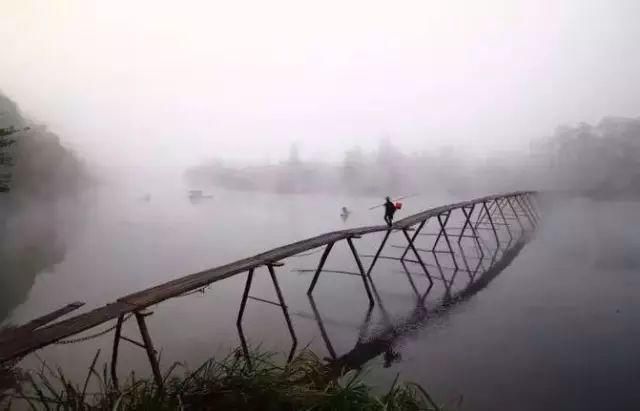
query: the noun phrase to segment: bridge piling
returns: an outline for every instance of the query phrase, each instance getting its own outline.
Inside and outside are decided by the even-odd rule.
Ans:
[[[156,356],[152,341],[144,318],[150,314],[148,313],[142,313],[136,310],[135,315],[141,336],[143,339],[146,352],[149,360],[156,385],[161,392],[164,392],[163,381],[158,360]]]
[[[465,232],[468,225],[472,223],[470,222],[471,218],[471,214],[472,215],[475,208],[475,204],[473,204],[469,206],[465,206],[461,207],[461,209],[464,215],[465,219],[465,221],[462,228],[460,233],[458,236],[458,244],[460,244]],[[469,211],[467,211],[467,208],[469,208]]]
[[[483,201],[483,206],[486,211],[486,215],[489,221],[495,237],[496,242],[496,246],[499,250],[500,246],[500,240],[496,229],[488,207],[486,201]]]
[[[287,362],[291,361],[295,352],[295,348],[297,347],[297,338],[294,331],[288,310],[286,305],[280,288],[277,279],[274,268],[274,264],[268,264],[267,267],[275,289],[286,323],[293,341],[293,343]]]
[[[429,219],[429,217],[421,222],[411,238],[411,244],[414,244],[414,242],[420,233],[423,228],[427,223]],[[400,258],[401,261],[403,261],[411,246],[407,246],[404,251],[401,257]]]
[[[366,290],[371,306],[376,305],[374,300],[368,283],[366,274],[361,261],[352,240],[352,237],[347,237],[347,241],[357,265],[361,275],[365,290]]]
[[[119,345],[122,327],[124,319],[124,315],[118,315],[117,322],[114,335],[114,339],[112,349],[112,355],[110,369],[112,381],[114,386],[116,390],[119,390],[119,386],[117,372],[117,365]]]
[[[415,247],[406,229],[403,229],[403,233],[409,245],[417,259],[418,263],[419,263],[428,279],[429,279],[430,283],[433,283],[433,280],[422,259]]]
[[[452,214],[453,210],[451,210],[447,213],[448,214],[443,224],[440,213],[437,217],[438,221],[441,228],[441,234],[442,232],[444,237],[447,245],[451,254],[451,258],[456,269],[456,271],[459,267],[457,261],[455,257],[455,252],[452,247],[446,229],[446,225],[449,220],[451,214]],[[435,243],[434,248],[435,250]]]
[[[507,220],[505,217],[501,204],[498,201],[497,203],[497,207],[499,211],[499,213],[505,225],[507,232],[509,236],[510,241],[513,240],[513,236],[511,232],[510,225],[509,225]]]
[[[311,296],[317,282],[320,274],[328,256],[335,243],[331,242],[325,246],[325,248],[321,257],[315,273],[311,283],[307,291],[307,296]],[[385,240],[386,242],[386,237]]]
[[[372,261],[366,273],[368,278],[371,278],[371,273],[388,239],[390,235],[392,230],[388,229],[385,233],[385,234],[381,243],[377,251],[374,256]]]
[[[519,216],[515,208],[514,207],[510,197],[506,197],[507,202],[511,209],[513,213],[516,218],[521,229],[521,234],[524,233],[525,229]]]

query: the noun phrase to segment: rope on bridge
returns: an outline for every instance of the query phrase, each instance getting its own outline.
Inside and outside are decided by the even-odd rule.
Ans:
[[[63,345],[78,343],[94,339],[104,335],[114,330],[117,326],[117,324],[102,331],[92,334],[88,336],[72,339],[60,340],[52,344]],[[176,298],[185,297],[196,293],[205,294],[206,289],[210,288],[211,285],[204,287],[188,292],[176,297]],[[125,322],[134,315],[131,313],[124,316],[123,322]]]
[[[104,330],[97,333],[92,334],[88,336],[73,339],[61,340],[52,343],[58,345],[64,345],[77,343],[86,341],[94,339],[104,335],[115,329],[117,325],[108,328]],[[124,319],[123,322],[129,319],[133,314],[129,313]]]

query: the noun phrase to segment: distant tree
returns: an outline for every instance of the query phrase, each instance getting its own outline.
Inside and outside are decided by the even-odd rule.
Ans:
[[[10,188],[10,181],[11,173],[7,170],[14,164],[7,148],[15,143],[15,139],[10,137],[19,131],[14,127],[9,127],[7,128],[0,128],[0,171],[0,192],[8,192]]]

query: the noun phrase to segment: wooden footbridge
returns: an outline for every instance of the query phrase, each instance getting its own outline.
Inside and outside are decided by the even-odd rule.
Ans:
[[[374,303],[372,273],[377,261],[382,258],[398,259],[403,265],[408,262],[419,266],[431,285],[434,279],[441,281],[447,289],[452,283],[454,278],[446,278],[439,264],[436,270],[429,270],[422,257],[420,252],[445,253],[449,255],[456,271],[461,270],[451,241],[457,241],[458,245],[465,239],[470,239],[484,257],[480,230],[486,230],[494,236],[498,248],[500,243],[499,232],[505,232],[512,239],[514,226],[522,233],[536,227],[540,220],[537,193],[530,191],[519,191],[488,196],[430,209],[396,221],[391,227],[385,225],[369,226],[331,232],[286,245],[224,265],[182,277],[126,296],[104,306],[52,324],[58,318],[80,308],[83,303],[74,303],[11,331],[0,334],[0,363],[20,358],[34,351],[112,320],[116,320],[111,365],[112,379],[117,386],[117,363],[119,343],[122,339],[146,350],[155,380],[161,388],[162,379],[156,354],[145,320],[149,313],[145,309],[166,300],[184,295],[243,272],[248,273],[237,320],[238,330],[244,346],[244,339],[241,326],[247,299],[252,299],[276,305],[281,307],[295,346],[296,340],[286,304],[277,280],[275,268],[283,265],[282,260],[320,247],[324,248],[307,293],[310,297],[323,271],[324,265],[336,242],[346,241],[356,263],[371,307]],[[265,300],[250,295],[254,270],[266,265],[278,298],[277,302]],[[385,233],[375,255],[370,255],[371,261],[366,270],[353,240],[366,235],[380,232]],[[380,255],[393,232],[400,233],[406,242],[402,256],[397,258]],[[135,316],[143,342],[136,341],[121,334],[123,324],[131,316]],[[418,239],[424,236],[433,236],[435,240],[429,249],[419,248]],[[462,227],[448,226],[451,215],[457,211],[462,214]],[[437,233],[422,233],[429,220],[436,222]],[[470,273],[468,263],[463,254],[462,261]],[[445,250],[437,250],[439,244],[444,244]],[[408,259],[409,252],[416,259]],[[430,271],[438,271],[438,276]]]

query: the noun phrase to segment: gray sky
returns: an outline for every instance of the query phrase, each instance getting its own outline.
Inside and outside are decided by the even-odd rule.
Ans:
[[[521,147],[531,138],[550,134],[557,123],[592,122],[607,114],[640,116],[640,52],[640,0],[436,1],[236,1],[192,1],[0,0],[0,89],[16,100],[29,115],[47,124],[71,146],[91,160],[101,163],[191,164],[213,156],[272,160],[286,156],[290,142],[298,141],[303,158],[340,158],[343,149],[356,144],[372,149],[385,134],[405,150],[423,149],[433,145],[452,144],[476,153]]]

